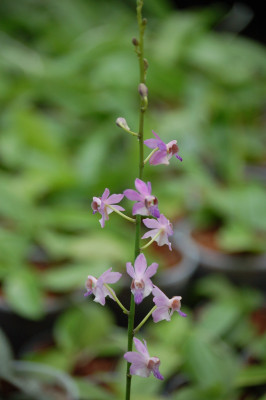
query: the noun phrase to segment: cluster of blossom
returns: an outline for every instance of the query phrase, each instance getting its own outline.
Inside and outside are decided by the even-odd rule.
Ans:
[[[155,241],[159,246],[168,245],[169,249],[172,250],[169,238],[173,233],[172,223],[159,211],[157,198],[152,193],[151,183],[136,179],[135,182],[136,191],[131,189],[126,189],[123,194],[111,194],[107,187],[101,197],[93,197],[92,206],[93,213],[99,212],[101,215],[100,224],[102,228],[105,226],[105,221],[109,220],[109,216],[113,211],[135,223],[135,220],[123,214],[124,208],[118,205],[124,196],[130,200],[135,201],[132,211],[133,216],[138,215],[150,217],[142,220],[143,224],[150,229],[142,237],[142,239],[151,238],[150,242],[141,248],[142,250]],[[126,263],[127,274],[132,278],[131,287],[131,291],[134,296],[134,300],[137,305],[141,303],[143,299],[151,294],[153,295],[153,301],[155,305],[150,313],[155,323],[163,320],[170,321],[174,311],[177,311],[182,317],[187,316],[181,310],[181,296],[175,296],[170,299],[156,286],[152,283],[151,278],[156,274],[158,267],[158,263],[152,263],[149,267],[143,253],[140,253],[135,260],[134,267],[131,262]],[[134,337],[134,342],[137,352],[131,351],[125,353],[124,358],[131,364],[130,371],[130,375],[138,375],[144,377],[148,377],[152,373],[157,379],[164,379],[159,370],[160,360],[156,357],[150,357],[147,348],[146,342],[142,342],[138,339]],[[86,297],[92,294],[95,296],[94,301],[99,303],[105,306],[105,298],[108,296],[119,303],[123,310],[127,311],[120,303],[114,291],[109,285],[115,283],[121,278],[122,274],[118,272],[112,272],[112,267],[101,275],[98,279],[89,275],[86,282]],[[156,139],[149,139],[144,142],[146,146],[154,150],[147,159],[151,165],[168,164],[171,157],[174,156],[182,162],[182,158],[178,155],[178,147],[175,139],[167,144],[163,142],[157,134],[153,132]],[[117,120],[117,124],[127,130],[129,129],[125,120],[121,118]]]

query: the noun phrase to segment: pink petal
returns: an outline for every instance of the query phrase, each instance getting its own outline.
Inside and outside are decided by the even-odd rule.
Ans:
[[[149,218],[143,219],[142,221],[146,227],[151,229],[155,229],[159,228],[160,224],[160,220],[163,215],[161,214],[160,218],[159,219],[159,223],[158,220],[153,219]]]
[[[108,197],[110,193],[109,189],[107,187],[104,191],[103,195],[102,196],[102,201],[106,200]]]
[[[144,141],[144,144],[148,147],[152,149],[154,149],[158,147],[158,140],[154,139],[148,139]]]
[[[149,182],[147,182],[148,192],[150,196],[152,190],[151,183]]]
[[[135,279],[135,272],[133,267],[131,263],[129,262],[127,262],[126,265],[127,272],[130,277],[134,279]]]
[[[105,283],[106,283],[110,284],[115,283],[121,278],[122,274],[118,272],[111,272],[112,270],[112,268],[111,268],[106,271],[99,277],[97,282],[97,286],[101,286]]]
[[[137,338],[133,338],[134,343],[137,351],[141,354],[146,358],[149,358],[149,354],[147,348],[146,342],[144,340],[144,344],[138,339]]]
[[[104,306],[105,304],[105,295],[102,289],[103,288],[97,287],[96,287],[93,293],[94,293],[95,297],[94,301],[99,303]]]
[[[111,204],[118,203],[123,199],[124,195],[125,194],[114,194],[110,196],[107,201],[107,204]]]
[[[153,135],[158,139],[156,140],[162,141],[162,139],[158,136],[160,135],[156,134],[156,133],[153,129],[152,131]]]
[[[136,276],[141,278],[142,280],[142,278],[147,267],[147,264],[146,259],[143,253],[142,253],[137,256],[137,257],[134,264]]]
[[[180,310],[178,310],[178,314],[179,312],[180,316],[185,317],[188,315],[184,313]]]
[[[135,375],[143,377],[149,377],[151,373],[151,371],[147,368],[146,364],[142,364],[140,365],[136,364],[132,364],[130,368],[130,373],[131,375]]]
[[[140,304],[145,296],[144,297],[143,289],[133,289],[132,292],[134,296],[134,300],[137,305]]]
[[[145,286],[143,292],[143,298],[147,297],[148,296],[149,296],[152,291],[153,286],[152,282],[149,278],[147,279],[146,277],[145,282]]]
[[[124,192],[124,194],[129,200],[136,201],[142,201],[142,196],[134,190],[130,189],[126,189]]]
[[[158,379],[161,380],[165,379],[164,378],[160,373],[159,371],[159,367],[154,367],[152,371],[154,376]]]
[[[131,352],[126,352],[124,355],[124,357],[128,362],[138,364],[145,364],[146,362],[146,358],[141,354],[136,352],[130,351]]]
[[[135,186],[136,188],[139,192],[141,194],[146,196],[146,195],[150,194],[149,191],[147,184],[138,178],[135,181]]]
[[[148,210],[144,204],[143,202],[137,202],[139,203],[135,203],[132,209],[132,215],[138,215],[147,216],[149,215],[149,211]]]
[[[145,273],[145,278],[149,278],[153,276],[157,271],[158,267],[158,263],[152,263],[147,269]]]
[[[161,306],[167,306],[167,308],[168,308],[170,304],[170,300],[158,287],[154,286],[152,293],[154,297],[153,301],[158,307]]]
[[[158,229],[155,229],[151,230],[145,233],[142,237],[142,239],[145,239],[149,237],[153,238],[158,232]]]
[[[149,160],[149,163],[152,165],[156,165],[163,164],[168,165],[169,163],[166,151],[163,151],[159,150],[153,154]]]
[[[165,306],[163,307],[159,307],[152,313],[153,321],[156,323],[162,320],[170,321],[169,308]]]

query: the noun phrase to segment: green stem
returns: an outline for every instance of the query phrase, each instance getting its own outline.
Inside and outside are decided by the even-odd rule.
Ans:
[[[146,23],[142,18],[142,14],[143,0],[137,0],[137,18],[139,30],[138,50],[137,53],[139,61],[140,82],[145,84],[146,78],[144,60],[144,55],[143,51],[144,47],[144,34]],[[144,114],[147,108],[147,102],[142,97],[140,102],[139,117],[139,129],[138,133],[139,143],[139,172],[138,176],[141,180],[143,176],[144,162],[143,138],[144,128]],[[133,294],[131,292],[130,311],[128,321],[128,351],[132,351],[133,344],[134,330],[135,308],[135,303]],[[140,245],[141,223],[141,216],[137,214],[136,219],[135,251],[135,260],[140,253]],[[131,385],[132,377],[130,374],[130,363],[127,363],[126,390],[125,400],[130,400],[131,394]]]
[[[139,137],[139,134],[130,130],[128,130],[122,126],[120,125],[121,128],[126,132],[134,136]]]
[[[108,207],[118,214],[119,215],[125,219],[131,222],[135,223],[136,221],[136,220],[130,217],[129,217],[122,213],[114,207],[111,205],[107,204],[107,208]]]
[[[146,164],[154,153],[159,150],[158,147],[154,149],[144,161],[144,164]]]
[[[145,245],[141,247],[141,250],[143,250],[150,246],[158,237],[161,233],[162,230],[159,230],[157,234]]]
[[[134,334],[138,332],[139,330],[145,323],[151,315],[155,310],[157,307],[158,306],[154,306],[150,311],[144,318],[140,323],[134,330]]]
[[[123,305],[119,300],[116,295],[112,288],[107,284],[105,283],[104,285],[108,290],[112,296],[113,298],[119,306],[122,309],[125,314],[129,314],[129,312]]]

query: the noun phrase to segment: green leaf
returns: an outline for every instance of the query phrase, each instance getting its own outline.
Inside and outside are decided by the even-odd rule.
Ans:
[[[17,269],[13,271],[7,277],[4,283],[4,294],[7,301],[13,310],[24,317],[32,319],[39,319],[44,316],[43,293],[41,289],[39,281],[37,276],[26,267],[23,267],[23,269]]]
[[[1,358],[0,367],[0,376],[3,377],[9,376],[11,373],[11,362],[13,357],[11,347],[3,331],[1,329],[0,332],[0,360]]]
[[[253,386],[262,385],[266,383],[266,365],[251,365],[241,370],[236,379],[235,383],[237,387]]]
[[[88,302],[79,308],[71,309],[58,318],[55,328],[55,339],[58,346],[67,352],[76,352],[82,349],[87,349],[93,354],[100,349],[102,341],[106,339],[112,327],[113,322],[112,317],[106,308],[99,309],[100,305],[93,303],[90,299]]]

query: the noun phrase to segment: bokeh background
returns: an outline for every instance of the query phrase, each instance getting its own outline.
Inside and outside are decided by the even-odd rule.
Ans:
[[[134,131],[138,126],[138,64],[131,41],[137,34],[135,1],[47,0],[0,1],[0,328],[0,393],[3,399],[67,399],[110,400],[123,398],[124,363],[122,357],[126,347],[126,320],[112,301],[104,308],[82,297],[87,274],[98,276],[108,267],[124,272],[126,262],[133,259],[134,228],[113,214],[102,231],[96,215],[92,215],[90,204],[93,196],[100,196],[107,186],[114,193],[122,193],[125,188],[133,188],[138,166],[138,149],[136,141],[115,125],[116,117],[123,116]],[[145,0],[144,14],[148,19],[145,41],[145,55],[149,63],[147,82],[149,90],[149,107],[145,122],[145,138],[151,138],[153,128],[165,142],[177,139],[183,161],[171,160],[170,166],[145,167],[145,180],[150,180],[160,203],[160,211],[174,222],[173,252],[154,246],[147,253],[149,261],[159,261],[160,267],[156,284],[162,284],[168,295],[181,294],[188,318],[182,319],[175,315],[171,323],[148,324],[139,336],[147,339],[151,354],[162,358],[161,372],[165,377],[163,384],[152,377],[147,381],[137,377],[133,381],[134,399],[159,400],[166,397],[173,400],[265,400],[266,376],[266,310],[265,306],[266,232],[266,159],[265,110],[266,72],[265,39],[260,10],[249,2],[177,2],[161,0]],[[116,287],[126,305],[130,294],[125,277]],[[151,304],[148,299],[136,319],[141,319]],[[58,381],[47,384],[48,376],[56,377]],[[132,205],[124,201],[129,213]]]

